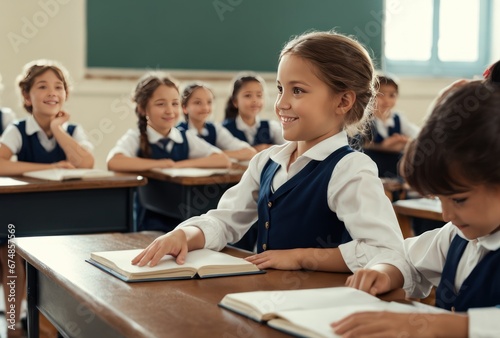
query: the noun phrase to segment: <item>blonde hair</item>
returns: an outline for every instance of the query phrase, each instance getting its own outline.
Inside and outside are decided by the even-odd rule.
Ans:
[[[22,72],[18,77],[18,84],[21,90],[21,94],[24,102],[24,97],[28,95],[33,85],[36,78],[37,77],[50,70],[53,71],[57,78],[63,82],[63,85],[66,92],[66,100],[67,98],[71,87],[69,81],[70,77],[68,72],[63,65],[56,61],[44,59],[40,59],[29,62],[25,65]],[[33,108],[25,103],[23,103],[24,108],[30,113],[33,113]]]
[[[328,32],[310,32],[293,38],[285,45],[280,54],[280,60],[285,55],[295,55],[303,58],[311,63],[316,71],[316,75],[336,93],[349,90],[356,94],[356,101],[345,117],[345,128],[351,135],[367,129],[367,121],[371,115],[373,101],[376,91],[373,63],[366,49],[353,38],[331,31]]]

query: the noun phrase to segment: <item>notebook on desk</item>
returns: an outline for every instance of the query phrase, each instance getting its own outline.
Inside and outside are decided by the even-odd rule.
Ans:
[[[421,210],[430,211],[434,212],[441,213],[442,211],[441,203],[439,199],[421,198],[417,198],[419,199],[415,199],[399,200],[393,203],[396,205],[403,207]]]
[[[155,168],[151,171],[157,172],[173,177],[205,177],[215,175],[226,174],[230,173],[230,169],[224,168]]]
[[[101,170],[95,169],[45,169],[47,170],[32,171],[24,173],[23,176],[40,179],[55,181],[60,181],[81,179],[96,178],[102,178],[107,177],[114,176],[114,172],[110,171]]]

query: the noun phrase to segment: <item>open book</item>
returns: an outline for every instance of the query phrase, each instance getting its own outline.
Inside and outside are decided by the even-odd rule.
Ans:
[[[114,173],[110,171],[101,170],[95,169],[48,169],[44,170],[34,171],[24,173],[23,176],[41,179],[55,181],[73,180],[77,179],[109,177],[114,175]]]
[[[250,274],[265,273],[253,264],[243,259],[219,252],[207,249],[194,250],[188,253],[184,264],[180,265],[175,262],[175,257],[168,255],[164,256],[157,265],[153,267],[147,266],[140,267],[131,264],[131,260],[139,254],[143,249],[132,249],[130,250],[125,250],[98,252],[92,252],[88,262],[124,281],[129,282],[182,279],[203,278]]]
[[[400,200],[393,203],[398,206],[421,210],[430,211],[434,212],[441,213],[442,211],[441,203],[439,199],[421,198],[416,199]]]
[[[224,168],[155,168],[150,170],[157,172],[173,177],[204,177],[221,174],[226,174],[230,173],[230,169]]]
[[[410,305],[393,302],[386,302],[367,293],[348,287],[333,287],[329,288],[277,291],[263,291],[236,293],[226,295],[219,304],[222,307],[238,313],[257,321],[266,322],[269,326],[293,335],[308,337],[337,337],[329,325],[333,322],[339,320],[352,313],[363,311],[425,312],[424,308],[416,308]]]

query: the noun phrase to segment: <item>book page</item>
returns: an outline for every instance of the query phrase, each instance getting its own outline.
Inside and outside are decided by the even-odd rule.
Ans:
[[[23,176],[47,180],[60,181],[73,179],[92,178],[107,177],[115,175],[113,172],[109,171],[94,169],[47,169],[45,170],[33,171],[24,173]]]
[[[213,175],[221,174],[225,174],[229,173],[229,169],[223,168],[155,168],[151,170],[157,172],[173,177],[205,177]]]
[[[279,318],[270,320],[267,324],[272,327],[293,334],[310,337],[340,337],[333,332],[330,324],[356,312],[373,311],[413,312],[417,312],[413,306],[392,302],[385,302],[383,301],[372,303],[353,305],[349,300],[348,302],[334,306],[323,308],[304,310],[286,311],[278,312],[277,315]]]
[[[131,250],[122,250],[91,253],[91,259],[100,263],[116,270],[122,274],[134,278],[145,278],[149,276],[160,276],[162,272],[169,272],[169,274],[163,274],[163,276],[193,276],[200,268],[205,266],[205,274],[219,274],[230,273],[240,271],[260,271],[255,265],[241,258],[234,257],[227,254],[207,249],[196,250],[188,252],[185,263],[181,265],[177,264],[174,257],[170,255],[164,256],[156,266],[152,267],[148,266],[139,267],[131,264],[131,260],[139,254],[144,249],[133,249]],[[241,266],[245,267],[242,270]]]
[[[347,287],[333,287],[331,288],[322,288],[314,289],[274,291],[263,291],[236,293],[226,295],[221,302],[222,306],[243,314],[257,320],[268,320],[274,317],[278,311],[301,310],[320,308],[325,308],[333,306],[341,306],[345,304],[364,304],[382,302],[378,298],[362,291]]]

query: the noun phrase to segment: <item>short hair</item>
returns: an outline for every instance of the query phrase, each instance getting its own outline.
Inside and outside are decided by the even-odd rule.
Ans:
[[[412,187],[422,194],[431,194],[448,195],[467,190],[472,185],[487,184],[496,185],[500,184],[500,162],[498,158],[500,154],[500,90],[500,62],[496,62],[491,75],[486,80],[473,81],[452,90],[443,98],[435,106],[417,138],[410,143],[403,158],[401,171],[402,175]]]
[[[65,67],[57,61],[42,59],[38,60],[32,61],[24,65],[22,73],[18,77],[18,83],[21,90],[21,94],[23,98],[28,95],[33,85],[36,78],[37,77],[50,70],[53,71],[57,78],[63,82],[63,85],[66,92],[66,99],[68,96],[70,91],[69,74]],[[23,103],[24,108],[30,113],[34,112],[33,111],[33,107]]]

